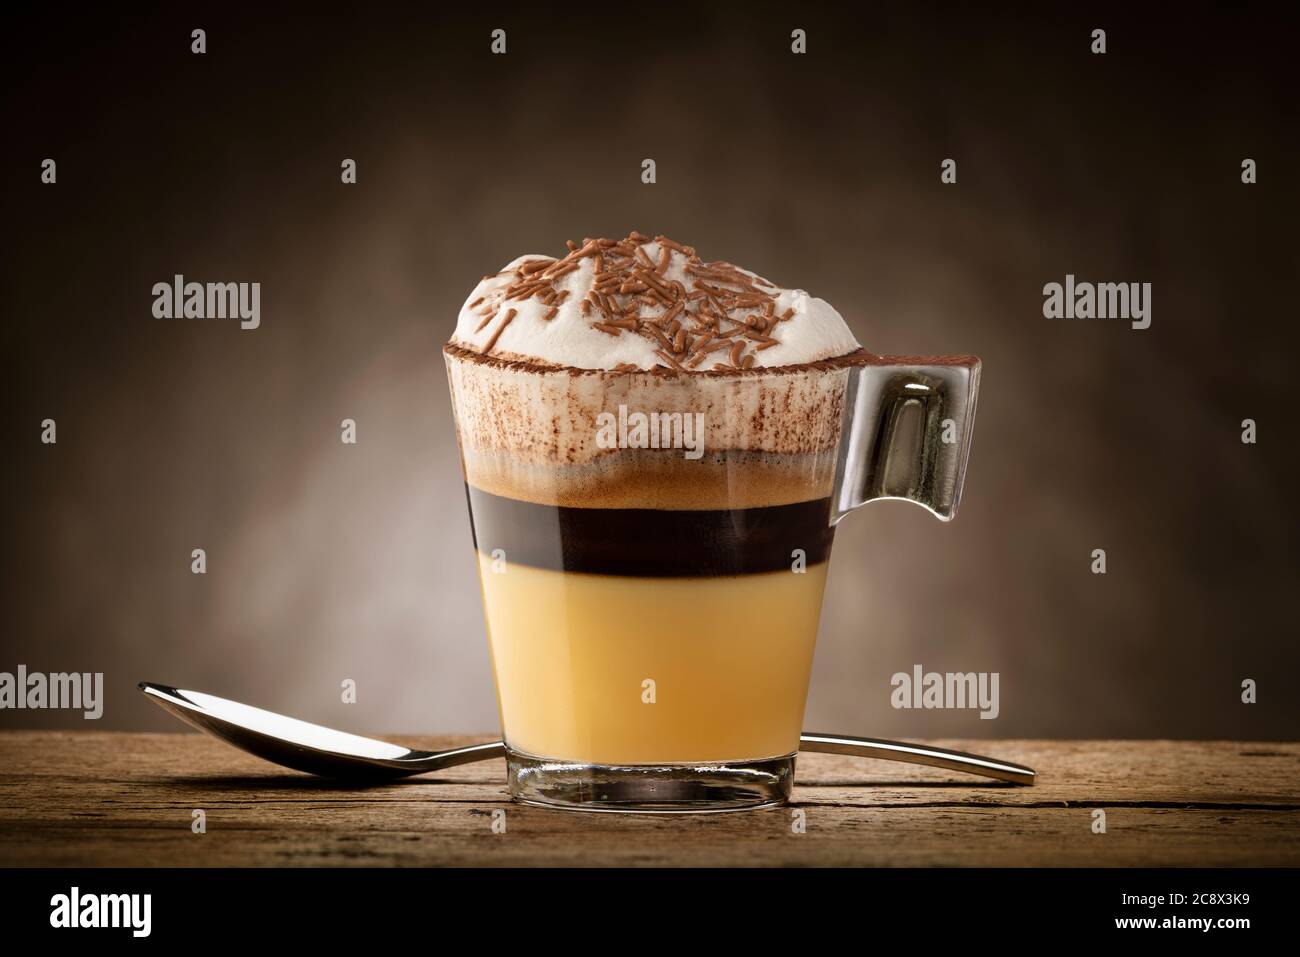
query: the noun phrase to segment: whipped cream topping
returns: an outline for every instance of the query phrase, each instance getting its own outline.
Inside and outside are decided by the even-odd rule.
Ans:
[[[845,355],[861,348],[838,312],[828,303],[799,289],[784,289],[749,271],[722,262],[703,262],[692,248],[663,237],[649,238],[635,232],[624,240],[588,239],[581,246],[572,242],[567,256],[523,255],[478,283],[461,308],[452,343],[470,351],[543,365],[623,371],[659,368],[678,373],[797,365]]]

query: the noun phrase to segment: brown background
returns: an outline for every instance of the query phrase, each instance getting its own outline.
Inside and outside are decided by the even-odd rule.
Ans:
[[[1291,32],[1270,9],[1207,4],[1141,19],[1120,10],[979,14],[924,7],[851,16],[834,7],[656,5],[627,12],[531,5],[479,15],[364,6],[326,18],[296,7],[247,15],[169,10],[16,20],[4,41],[4,585],[0,669],[106,672],[105,728],[172,728],[131,690],[142,677],[208,690],[361,731],[447,732],[495,728],[496,716],[440,349],[475,278],[523,252],[560,252],[566,238],[660,231],[832,301],[874,352],[978,353],[986,370],[963,514],[948,527],[905,505],[882,503],[846,520],[837,536],[806,727],[878,735],[1294,738],[1297,734],[1295,447],[1296,95]],[[1051,322],[1042,317],[1042,285],[1071,273],[1085,280],[1153,283],[1153,328],[1139,333],[1121,322]],[[151,318],[151,285],[179,273],[198,281],[261,281],[262,328]],[[1002,716],[892,710],[888,677],[917,663],[938,671],[999,671]],[[74,713],[0,712],[0,727],[93,726]],[[508,29],[509,54],[488,54],[491,28]],[[39,444],[39,421],[58,419],[58,446]],[[356,448],[338,442],[342,417],[360,423]],[[1238,702],[1244,677],[1260,681],[1259,705]],[[189,573],[191,548],[207,548],[208,575]],[[58,185],[38,183],[42,158],[58,160]],[[339,184],[342,158],[358,161],[359,185]],[[1259,185],[1240,184],[1242,158],[1259,161]],[[1109,53],[1089,54],[1092,28],[1108,29]],[[1242,418],[1259,421],[1259,445],[1239,442]],[[808,55],[788,52],[792,28],[808,30]],[[208,29],[208,54],[189,53],[192,28]],[[939,184],[943,158],[958,160],[958,185]],[[1108,575],[1088,571],[1094,547],[1108,550]],[[642,158],[658,161],[658,184],[639,183]],[[358,681],[358,704],[339,703],[342,679]]]

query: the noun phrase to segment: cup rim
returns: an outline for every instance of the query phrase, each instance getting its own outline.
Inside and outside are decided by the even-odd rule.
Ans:
[[[498,370],[547,374],[562,374],[570,376],[594,376],[637,377],[658,379],[719,380],[830,371],[871,364],[880,358],[861,348],[845,355],[799,364],[741,369],[711,369],[682,372],[666,367],[633,370],[623,369],[585,368],[552,363],[511,353],[483,354],[449,340],[442,348],[444,355],[456,360],[480,365]]]

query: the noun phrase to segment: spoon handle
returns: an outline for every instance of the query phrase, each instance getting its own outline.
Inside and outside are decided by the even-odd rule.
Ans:
[[[1035,783],[1036,773],[1032,768],[963,752],[880,739],[806,732],[800,735],[800,751],[840,754],[937,767],[1030,786]],[[438,753],[439,767],[448,767],[505,755],[505,747],[500,741]]]
[[[1022,785],[1034,785],[1036,772],[1029,767],[962,752],[899,742],[861,737],[812,733],[803,733],[800,738],[800,751],[840,754],[873,758],[936,767],[983,776]]]

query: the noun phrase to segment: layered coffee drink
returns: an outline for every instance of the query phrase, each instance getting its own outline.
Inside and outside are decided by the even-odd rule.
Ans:
[[[871,361],[830,304],[725,262],[705,261],[691,246],[634,232],[624,239],[585,239],[560,256],[524,255],[481,281],[467,298],[450,343],[445,348],[512,791],[520,799],[568,806],[639,809],[709,809],[766,804],[789,795],[833,534],[850,373]]]

